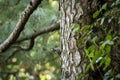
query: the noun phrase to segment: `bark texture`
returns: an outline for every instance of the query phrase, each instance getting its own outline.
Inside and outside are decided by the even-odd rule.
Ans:
[[[80,18],[83,14],[83,9],[82,11],[80,0],[60,0],[60,13],[61,19],[60,24],[61,40],[61,49],[62,53],[61,51],[62,68],[62,77],[61,77],[62,79],[60,80],[76,80],[78,75],[84,71],[86,64],[85,65],[84,60],[81,59],[83,59],[84,51],[81,49],[79,52],[77,45],[74,30],[73,32],[72,28],[76,23],[77,25]]]

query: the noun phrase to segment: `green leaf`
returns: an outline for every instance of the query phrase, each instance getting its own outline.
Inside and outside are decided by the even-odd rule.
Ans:
[[[81,73],[78,77],[77,80],[81,80],[85,75],[85,73]]]
[[[115,43],[113,41],[107,40],[105,41],[104,41],[102,45],[101,44],[100,49],[104,50],[102,49],[104,49],[106,45],[113,45]]]
[[[100,67],[105,63],[103,62],[105,62],[103,58],[100,62],[101,63],[97,66]]]
[[[84,40],[85,39],[81,38],[77,40],[77,45],[80,45]]]
[[[111,7],[115,6],[115,3],[112,3]]]
[[[89,52],[90,52],[94,50],[96,48],[94,47],[96,46],[92,45],[88,48]]]
[[[93,58],[94,56],[94,50],[92,50],[89,55],[89,57]]]
[[[95,47],[96,46],[92,45],[88,48],[89,49],[85,51],[87,51],[87,55],[90,57],[94,57],[94,53],[95,49],[94,51]],[[88,53],[89,51],[89,55]]]
[[[101,9],[106,9],[107,7],[107,3],[103,4]]]
[[[111,61],[111,58],[107,56],[106,55],[104,62],[105,60],[105,68],[104,66],[103,70],[107,70],[105,69],[110,65]]]
[[[108,23],[110,23],[113,19],[113,15],[109,20],[108,18]]]
[[[101,56],[102,56],[101,52],[98,50],[97,52],[96,50],[94,56],[92,60],[94,61],[92,62],[96,62],[96,60]]]
[[[93,37],[92,41],[94,42],[98,42],[99,40],[98,36],[94,36],[96,37]]]
[[[106,11],[104,14],[104,16],[106,16],[107,17],[110,13],[110,11]]]
[[[105,18],[102,18],[101,21],[100,25],[102,25],[104,22]]]
[[[89,51],[86,49],[85,48],[85,52],[87,56],[89,55]]]
[[[72,27],[72,31],[75,32],[78,30],[79,30],[80,25],[78,24],[74,24]]]
[[[120,4],[120,0],[116,0],[116,3],[114,4],[119,5]]]
[[[92,25],[87,25],[83,26],[80,30],[81,31],[87,30],[93,27]]]
[[[96,61],[96,63],[99,63],[103,58],[104,57],[99,57]]]
[[[112,71],[112,69],[108,70],[104,75],[103,80],[109,80],[110,75]]]
[[[111,47],[112,46],[108,45],[105,47],[106,53],[110,53],[111,49]]]
[[[104,50],[105,45],[104,42],[101,46],[100,44],[100,50]]]
[[[99,11],[98,10],[93,14],[93,18],[97,18],[98,14],[99,16]]]
[[[90,63],[89,63],[86,68],[86,72],[89,71],[90,67],[91,67]]]
[[[118,73],[115,77],[119,79],[120,79],[120,73]]]
[[[104,42],[104,45],[108,44],[109,45],[113,45],[115,43],[112,41],[108,40]]]
[[[106,40],[112,40],[112,36],[109,34],[106,36]]]

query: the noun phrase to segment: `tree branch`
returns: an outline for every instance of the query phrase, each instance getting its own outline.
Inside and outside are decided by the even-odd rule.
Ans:
[[[34,38],[35,38],[40,35],[46,33],[54,31],[59,29],[60,27],[60,25],[58,21],[57,23],[51,26],[44,29],[41,29],[30,35],[24,38],[19,39],[14,43],[19,43],[23,41],[28,40]]]
[[[30,43],[28,47],[25,47],[17,45],[13,45],[13,47],[18,48],[13,52],[14,53],[10,55],[5,61],[6,61],[15,55],[16,53],[17,52],[21,50],[26,51],[28,51],[32,49],[34,45],[34,39],[38,36],[42,34],[54,31],[59,29],[60,28],[60,24],[58,21],[57,23],[47,28],[43,29],[41,29],[30,35],[24,38],[18,39],[15,43],[15,44],[18,43],[28,40],[30,40]],[[0,63],[1,63],[1,62],[0,61]]]
[[[19,45],[13,45],[15,46],[12,46],[16,48],[11,55],[7,57],[4,61],[8,61],[6,60],[10,59],[17,53],[21,50],[26,51],[28,51],[32,49],[34,45],[34,39],[30,39],[30,43],[28,47],[24,47]],[[3,63],[3,61],[0,61],[0,63]]]
[[[60,27],[60,26],[59,22],[45,29],[43,29],[39,30],[32,34],[24,38],[18,39],[15,43],[19,43],[27,40],[30,40],[30,43],[28,47],[24,47],[19,45],[14,45],[12,46],[18,49],[14,49],[16,50],[7,58],[4,60],[6,61],[11,58],[17,53],[19,52],[17,51],[23,50],[24,51],[28,51],[32,49],[34,45],[34,41],[36,37],[42,34],[54,31],[59,29]],[[0,63],[2,63],[1,61]],[[13,43],[13,44],[14,44],[14,43]]]
[[[21,32],[24,28],[24,27],[30,16],[33,12],[38,6],[41,2],[43,0],[34,0],[30,1],[30,2],[27,7],[24,11],[19,19],[18,23],[17,23],[15,28],[8,38],[1,44],[0,45],[0,53],[3,52],[11,46],[11,44],[12,44],[16,41],[19,36]]]
[[[14,48],[18,48],[19,50],[28,51],[32,49],[34,45],[34,38],[29,40],[31,41],[30,42],[28,47],[24,46],[17,45],[13,45]]]

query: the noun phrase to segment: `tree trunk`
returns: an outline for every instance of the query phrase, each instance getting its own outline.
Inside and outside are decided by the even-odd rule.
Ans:
[[[76,42],[75,34],[72,28],[76,23],[77,25],[80,18],[83,14],[83,9],[82,11],[80,0],[60,0],[60,14],[61,18],[60,25],[61,41],[61,52],[62,68],[62,80],[76,80],[78,75],[84,71],[86,65],[83,59],[85,58],[83,58],[84,52],[82,48],[79,52]]]
[[[88,49],[91,45],[95,45],[95,44],[90,42],[90,40],[86,41],[86,43],[85,44],[83,40],[83,43],[79,44],[79,48],[77,42],[77,38],[79,39],[80,36],[85,34],[80,33],[79,37],[75,34],[73,26],[77,24],[81,25],[81,27],[84,27],[86,25],[90,25],[90,24],[94,25],[92,29],[91,27],[92,34],[90,34],[91,38],[90,36],[91,41],[96,35],[100,40],[97,42],[96,43],[99,48],[101,45],[101,41],[105,41],[105,39],[110,31],[113,31],[110,33],[113,38],[114,38],[113,34],[116,34],[116,36],[119,36],[120,30],[117,23],[118,23],[118,19],[114,18],[110,23],[107,21],[107,17],[110,17],[110,18],[115,17],[115,15],[109,15],[106,17],[102,15],[106,14],[104,9],[102,12],[100,12],[97,18],[93,18],[93,14],[97,11],[101,9],[101,7],[106,6],[103,4],[107,3],[107,10],[111,10],[111,4],[114,3],[113,1],[109,0],[108,1],[104,0],[100,1],[96,0],[59,0],[60,2],[60,13],[61,19],[60,24],[61,42],[61,51],[62,69],[62,80],[77,80],[78,77],[82,77],[83,78],[79,80],[85,80],[97,79],[102,80],[106,72],[111,69],[117,73],[113,74],[115,75],[118,73],[120,73],[120,63],[119,65],[120,59],[119,60],[120,53],[119,49],[120,45],[116,42],[120,40],[120,36],[118,40],[114,41],[114,45],[111,45],[112,48],[109,54],[104,53],[104,55],[112,57],[111,58],[111,65],[105,70],[107,71],[103,71],[104,65],[95,70],[94,71],[94,65],[96,68],[97,64],[95,62],[95,65],[92,64],[92,67],[90,64],[91,69],[87,72],[89,73],[85,73],[86,64],[91,62],[89,61],[91,60],[87,60],[86,56],[85,58],[85,53],[84,49]],[[99,19],[104,17],[105,19],[104,24],[101,25],[101,22],[97,22],[98,18]],[[96,51],[99,49],[95,48]],[[97,5],[99,2],[99,6]],[[79,74],[83,74],[82,76]],[[117,15],[115,12],[116,16],[118,16]],[[103,58],[105,57],[103,56],[102,56]],[[116,45],[118,46],[113,46]],[[100,70],[102,71],[97,71]],[[100,73],[103,72],[102,74]],[[92,68],[93,66],[93,70]],[[92,71],[92,75],[91,73]],[[96,23],[98,24],[95,24]],[[97,74],[98,73],[100,74]],[[89,79],[88,78],[89,76]]]

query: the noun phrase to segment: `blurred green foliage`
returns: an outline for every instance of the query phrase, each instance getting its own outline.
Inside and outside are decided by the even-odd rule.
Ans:
[[[94,10],[93,13],[92,12],[90,13],[93,14],[88,16],[91,17],[91,23],[83,26],[81,26],[77,24],[74,26],[73,27],[75,28],[73,28],[76,34],[76,36],[80,36],[79,37],[77,41],[78,46],[84,45],[85,46],[84,48],[86,55],[85,55],[88,59],[86,68],[86,72],[82,74],[78,77],[78,80],[82,77],[89,73],[91,77],[93,76],[100,80],[109,80],[111,78],[115,77],[120,74],[119,71],[119,69],[116,70],[117,66],[120,66],[119,63],[119,57],[120,35],[120,8],[120,0],[117,0],[111,1],[111,3],[108,1],[104,2],[100,2],[103,4],[100,4],[99,0],[98,1],[98,3],[96,0],[96,4],[99,4],[96,7],[98,8]],[[89,78],[89,80],[96,80],[95,78]],[[112,65],[116,63],[116,65]],[[89,11],[90,10],[86,11],[89,12]],[[120,80],[120,75],[119,77]],[[114,80],[117,80],[118,78],[117,79]],[[98,7],[99,6],[99,9]],[[98,76],[100,77],[97,77]]]
[[[60,57],[51,50],[56,47],[60,48],[59,47],[60,43],[59,38],[59,33],[60,32],[56,31],[54,32],[53,32],[41,35],[35,39],[35,44],[33,49],[29,51],[16,51],[16,49],[11,48],[3,54],[0,57],[0,80],[23,80],[28,80],[33,78],[39,78],[42,80],[58,80],[60,75]],[[25,37],[31,34],[40,29],[46,28],[53,24],[59,19],[58,2],[54,0],[43,0],[41,5],[40,3],[39,7],[34,11],[29,20],[25,26],[25,28],[20,37],[21,38]],[[9,35],[15,27],[16,24],[22,12],[30,1],[31,0],[0,0],[0,39],[0,43],[2,43]],[[22,45],[28,45],[28,41],[26,41],[21,44]]]

